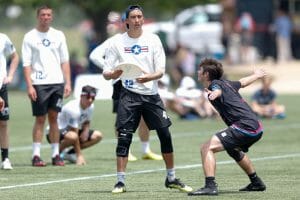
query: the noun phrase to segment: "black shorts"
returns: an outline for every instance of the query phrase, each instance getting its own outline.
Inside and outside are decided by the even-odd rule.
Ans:
[[[113,102],[113,111],[111,112],[115,113],[117,112],[119,103],[120,94],[122,86],[122,82],[123,81],[119,80],[117,82],[113,84],[113,92],[112,96]]]
[[[248,152],[250,146],[251,146],[255,143],[261,138],[263,133],[258,134],[255,136],[248,136],[239,131],[238,130],[231,127],[228,127],[228,128],[217,133],[216,134],[216,135],[220,140],[223,145],[225,150],[227,151],[230,150],[239,150],[244,152]]]
[[[48,111],[50,109],[60,112],[62,107],[63,99],[64,88],[64,84],[52,84],[50,85],[34,85],[37,95],[37,99],[38,100],[34,101],[31,100],[32,110],[33,116],[40,116],[45,115]]]
[[[117,117],[117,130],[124,129],[128,130],[133,133],[135,132],[139,124],[142,115],[148,127],[151,130],[167,127],[171,125],[170,119],[167,114],[162,101],[159,95],[142,95],[135,93],[129,91],[129,90],[122,88],[121,91],[118,110]]]
[[[60,143],[64,138],[66,133],[69,131],[68,128],[64,128],[66,129],[61,129],[59,130],[60,134]],[[90,141],[92,136],[94,132],[94,130],[90,129],[88,135],[89,133],[88,140],[86,141]],[[49,134],[48,132],[46,135],[46,136],[48,143],[52,143],[50,141]],[[79,130],[79,136],[81,135],[82,131],[83,130]]]
[[[0,90],[0,95],[2,99],[3,99],[5,104],[4,109],[4,110],[0,112],[0,120],[5,121],[9,120],[9,105],[8,98],[7,87],[6,85],[2,85],[1,89]]]

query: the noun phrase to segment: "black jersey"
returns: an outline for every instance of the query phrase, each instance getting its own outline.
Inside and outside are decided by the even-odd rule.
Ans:
[[[225,123],[229,126],[231,126],[247,134],[253,135],[262,132],[262,128],[260,123],[256,115],[252,110],[245,100],[241,96],[238,91],[241,87],[241,83],[239,81],[219,80],[213,80],[208,89],[212,91],[218,89],[222,90],[222,95],[216,99],[212,101],[210,101],[215,108],[219,113]]]

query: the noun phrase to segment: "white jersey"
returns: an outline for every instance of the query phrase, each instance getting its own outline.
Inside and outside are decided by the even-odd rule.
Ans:
[[[104,71],[108,71],[114,68],[116,62],[132,63],[140,67],[144,72],[149,73],[153,73],[159,70],[165,73],[165,68],[166,60],[164,50],[160,40],[158,36],[151,33],[147,33],[143,32],[139,38],[132,38],[128,36],[127,31],[119,37],[114,38],[109,49],[107,51],[105,57],[105,66]],[[153,95],[158,93],[158,89],[157,80],[150,81],[143,84],[137,83],[135,79],[129,79],[121,78],[123,87],[131,91],[139,94],[148,95]]]
[[[22,52],[23,66],[26,67],[31,66],[32,71],[31,73],[31,77],[33,85],[64,83],[63,73],[61,68],[61,64],[69,61],[69,57],[67,45],[65,36],[62,32],[51,27],[47,32],[40,32],[36,29],[32,29],[32,30],[25,34],[23,41],[22,48]]]
[[[58,123],[59,129],[63,129],[69,127],[75,128],[78,129],[82,129],[82,125],[86,122],[91,121],[93,110],[94,112],[94,104],[93,104],[89,107],[85,109],[82,109],[80,105],[80,101],[79,99],[75,99],[68,102],[68,103],[64,105],[61,111],[58,115]]]
[[[105,65],[105,61],[104,56],[105,58],[105,53],[109,48],[111,45],[111,41],[112,41],[116,38],[122,36],[120,35],[122,34],[118,33],[113,36],[107,39],[101,44],[99,45],[90,53],[89,58],[94,64],[102,69],[103,69]],[[113,84],[117,82],[120,79],[117,79],[112,82]],[[117,65],[117,63],[113,64],[116,65]]]
[[[16,50],[13,44],[9,38],[8,37],[8,36],[2,33],[0,33],[0,88],[1,88],[3,83],[3,79],[7,76],[7,56],[11,56]]]

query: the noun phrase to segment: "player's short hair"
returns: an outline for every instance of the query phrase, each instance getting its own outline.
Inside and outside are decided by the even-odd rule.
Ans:
[[[37,10],[37,14],[36,12],[37,16],[39,15],[41,10],[48,9],[52,10],[52,8],[48,5],[42,5],[38,7]]]
[[[210,58],[206,58],[202,60],[199,65],[199,68],[203,68],[203,73],[206,72],[210,73],[209,74],[209,77],[210,81],[217,79],[221,79],[223,75],[224,71],[223,72],[223,67],[222,63],[218,61],[215,59]]]
[[[139,10],[143,12],[143,10],[141,6],[137,5],[130,5],[130,7],[129,5],[125,11],[125,15],[126,19],[127,19],[131,11],[135,10]]]
[[[95,97],[97,94],[97,89],[91,86],[87,85],[82,87],[81,95],[84,96],[90,96]]]

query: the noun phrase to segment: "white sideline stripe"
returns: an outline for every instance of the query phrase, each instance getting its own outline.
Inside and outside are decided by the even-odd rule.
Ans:
[[[115,172],[114,174],[106,174],[98,176],[79,177],[77,178],[59,180],[53,181],[49,181],[34,183],[23,184],[17,185],[6,186],[0,187],[0,190],[29,187],[34,186],[49,185],[47,184],[61,183],[77,181],[95,179],[99,179],[108,177],[112,177],[116,176]],[[256,158],[250,159],[253,161],[257,161],[272,160],[289,158],[296,157],[300,157],[300,153],[297,153],[293,154],[289,154],[278,156],[272,156],[266,157]],[[156,172],[161,171],[165,171],[165,167],[160,169],[154,169],[146,170],[131,172],[126,173],[126,175],[143,174]],[[203,165],[201,164],[195,164],[191,165],[177,166],[176,169],[188,169],[200,167]],[[235,163],[235,161],[231,160],[227,160],[229,161],[222,161],[216,163],[219,165],[223,165]]]
[[[211,135],[215,132],[211,131],[202,131],[200,130],[199,132],[195,132],[181,133],[177,132],[172,133],[172,138],[180,138],[189,136],[206,135],[211,134]],[[14,152],[28,150],[32,150],[32,146],[23,146],[19,147],[16,147],[10,148],[9,152]],[[116,143],[116,139],[107,139],[100,142],[103,144],[104,143],[112,144]],[[277,129],[277,130],[286,128],[287,126],[279,124],[277,125],[272,126],[272,130]],[[288,124],[289,129],[290,128],[300,128],[300,124],[296,123],[298,124]],[[48,144],[44,144],[40,147],[44,149],[50,148],[50,145]],[[134,137],[133,140],[133,142],[139,142],[139,137]],[[151,140],[158,140],[158,137],[154,136],[150,137]],[[217,129],[216,131],[218,131]]]

